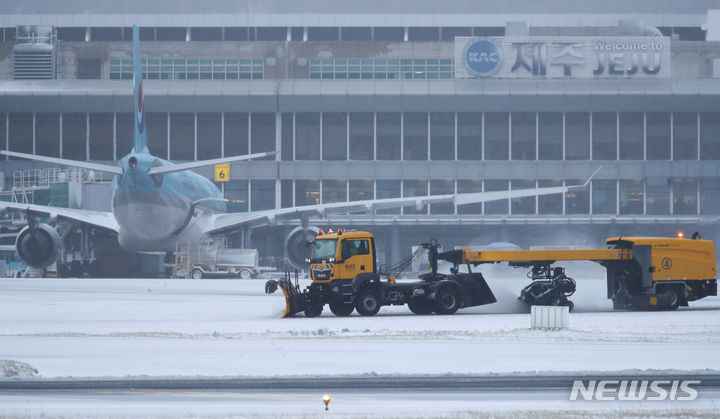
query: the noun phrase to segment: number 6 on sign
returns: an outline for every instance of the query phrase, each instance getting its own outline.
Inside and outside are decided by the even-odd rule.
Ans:
[[[222,164],[215,165],[215,182],[228,182],[230,178],[230,163],[226,163]]]

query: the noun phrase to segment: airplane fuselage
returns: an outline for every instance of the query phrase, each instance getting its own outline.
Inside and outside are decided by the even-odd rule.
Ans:
[[[173,164],[147,153],[131,153],[122,158],[123,174],[114,177],[112,189],[112,212],[119,226],[118,236],[119,244],[124,250],[137,252],[150,251],[174,251],[177,244],[198,243],[203,239],[204,222],[209,220],[208,215],[227,211],[221,192],[210,180],[189,170],[148,176],[147,171],[153,166],[164,166]],[[192,215],[193,202],[204,200],[195,207]]]

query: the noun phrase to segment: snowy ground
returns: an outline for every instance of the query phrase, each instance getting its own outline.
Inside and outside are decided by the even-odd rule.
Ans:
[[[131,279],[127,280],[28,280],[0,279],[0,359],[24,362],[38,371],[38,377],[213,376],[240,376],[388,374],[464,374],[602,371],[687,371],[691,377],[708,370],[720,370],[720,297],[707,298],[673,312],[613,312],[605,294],[605,280],[578,278],[578,293],[573,297],[578,311],[570,315],[570,329],[563,331],[530,331],[528,309],[515,299],[527,279],[511,278],[488,281],[499,300],[497,304],[463,310],[452,316],[414,316],[404,307],[384,307],[377,317],[334,318],[329,312],[318,318],[280,319],[285,303],[280,293],[264,295],[264,281]],[[462,403],[424,411],[430,414],[493,409],[467,394]],[[720,413],[713,401],[710,405],[706,404],[683,406],[689,415]],[[0,414],[23,414],[17,410],[3,410],[4,402],[19,399],[14,395],[0,394]],[[499,410],[534,408],[510,401],[491,406],[506,406]],[[261,415],[278,412],[255,403],[250,411]],[[44,399],[43,406],[63,405],[67,399]],[[65,415],[65,409],[41,411],[27,410],[29,414],[50,413]],[[549,404],[558,408],[581,411],[585,406]],[[633,406],[639,415],[651,406]],[[356,395],[356,404],[363,405],[364,397],[376,396]],[[675,405],[654,411],[659,414],[679,407]],[[300,410],[291,414],[312,414],[313,410]],[[384,412],[401,413],[388,407]],[[33,396],[26,398],[33,407]]]

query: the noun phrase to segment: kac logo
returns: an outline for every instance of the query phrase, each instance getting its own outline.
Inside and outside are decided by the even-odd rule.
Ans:
[[[467,64],[467,68],[474,74],[481,77],[489,77],[498,71],[501,67],[503,58],[501,48],[493,42],[485,39],[481,39],[472,42],[468,44],[465,50],[465,59]]]

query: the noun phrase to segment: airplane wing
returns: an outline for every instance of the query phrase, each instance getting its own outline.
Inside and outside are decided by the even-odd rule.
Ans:
[[[243,155],[207,160],[194,161],[163,166],[156,166],[151,168],[148,172],[149,175],[155,174],[168,173],[208,166],[238,161],[249,160],[277,154],[273,151],[271,152],[266,152]]]
[[[21,213],[29,212],[33,215],[43,217],[62,219],[91,225],[100,228],[116,232],[118,231],[118,225],[114,217],[111,212],[95,211],[47,206],[9,202],[0,202],[0,213],[14,212]]]
[[[22,153],[3,150],[0,150],[0,155],[4,155],[22,158],[67,166],[76,167],[105,172],[116,174],[123,174],[123,169],[119,166],[102,164],[89,162],[64,159],[39,155]]]
[[[268,223],[273,224],[279,220],[315,216],[323,217],[327,214],[334,213],[364,212],[371,213],[376,210],[389,208],[414,207],[421,209],[429,204],[446,203],[452,202],[456,205],[470,204],[496,200],[563,193],[586,188],[594,175],[594,174],[582,185],[515,190],[457,194],[381,199],[312,205],[244,213],[215,214],[211,227],[205,232],[211,234],[238,228],[243,225],[254,226]]]

